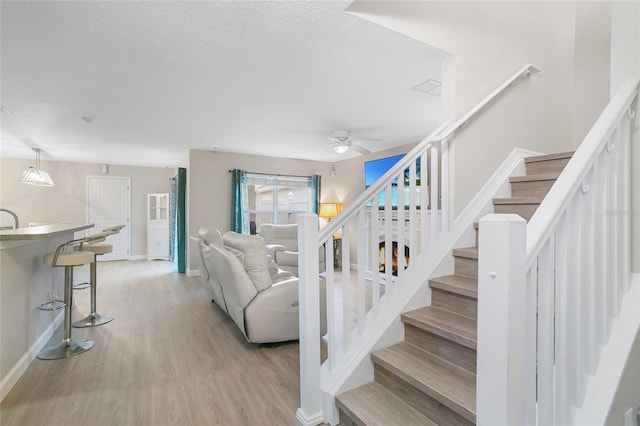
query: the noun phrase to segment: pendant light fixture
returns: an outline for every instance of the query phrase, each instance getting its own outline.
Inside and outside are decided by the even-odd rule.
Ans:
[[[54,186],[54,184],[49,174],[40,168],[40,159],[41,149],[37,148],[32,148],[36,153],[36,167],[30,166],[25,170],[19,180],[20,183],[37,186],[45,186],[49,187]]]

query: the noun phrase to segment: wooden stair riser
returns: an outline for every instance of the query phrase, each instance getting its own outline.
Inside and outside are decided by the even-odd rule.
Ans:
[[[466,347],[448,339],[446,339],[414,326],[405,323],[405,341],[444,359],[473,374],[476,374],[477,352],[473,349]]]
[[[561,158],[549,160],[541,161],[525,162],[526,168],[526,174],[530,175],[552,173],[560,173],[568,163],[571,157],[566,158]]]
[[[474,223],[475,239],[475,247],[479,247],[479,223],[475,222],[477,223]]]
[[[407,404],[439,425],[466,426],[474,424],[446,406],[400,378],[380,365],[374,364],[374,380],[383,386]]]
[[[455,256],[455,274],[458,275],[477,278],[478,276],[478,260],[464,257]]]
[[[539,206],[539,204],[495,204],[494,207],[495,213],[506,214],[515,214],[519,215],[527,221],[529,221]]]
[[[455,293],[439,290],[441,289],[432,289],[432,306],[439,307],[473,319],[477,319],[477,299],[466,297]]]
[[[363,423],[355,421],[348,416],[343,409],[339,409],[339,425],[342,426],[367,426]]]
[[[514,182],[511,183],[511,197],[544,197],[549,191],[555,180],[544,180],[540,181]]]

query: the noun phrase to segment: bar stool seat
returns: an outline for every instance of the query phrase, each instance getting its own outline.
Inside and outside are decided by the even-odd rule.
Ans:
[[[91,289],[91,311],[86,317],[76,321],[72,325],[73,327],[78,328],[97,326],[111,322],[115,318],[102,315],[96,312],[97,286],[97,259],[94,259],[90,266],[90,281],[88,285]],[[84,244],[81,246],[75,247],[79,250],[93,252],[96,256],[107,254],[113,252],[113,245],[109,244]],[[73,288],[81,288],[77,286]],[[107,236],[112,234],[105,233],[107,234]]]
[[[95,253],[88,251],[76,251],[72,252],[59,254],[55,265],[52,263],[55,257],[55,253],[49,253],[44,256],[44,264],[51,266],[79,266],[87,264],[92,263],[95,257]]]
[[[48,360],[68,357],[82,353],[90,349],[94,346],[94,342],[90,340],[82,341],[77,341],[71,337],[71,318],[73,271],[74,267],[95,262],[95,253],[88,251],[65,251],[65,249],[78,245],[89,240],[85,238],[80,240],[75,240],[65,243],[58,247],[55,253],[49,253],[44,256],[43,261],[46,264],[53,267],[65,267],[65,288],[64,307],[65,311],[64,326],[64,338],[59,344],[45,348],[38,354],[38,358]],[[100,242],[98,238],[95,242]]]

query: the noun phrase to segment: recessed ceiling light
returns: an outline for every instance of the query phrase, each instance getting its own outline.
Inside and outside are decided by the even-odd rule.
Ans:
[[[412,87],[412,89],[418,91],[426,93],[435,96],[441,96],[441,81],[434,79],[428,79]]]

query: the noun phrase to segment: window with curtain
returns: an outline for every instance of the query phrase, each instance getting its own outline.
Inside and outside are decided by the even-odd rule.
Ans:
[[[241,173],[231,172],[242,177],[232,179],[235,193],[242,199],[233,201],[240,216],[231,226],[237,232],[256,234],[263,223],[272,223],[283,224],[296,223],[296,215],[308,212],[317,212],[320,189],[320,176],[288,176],[261,174],[247,172]]]

